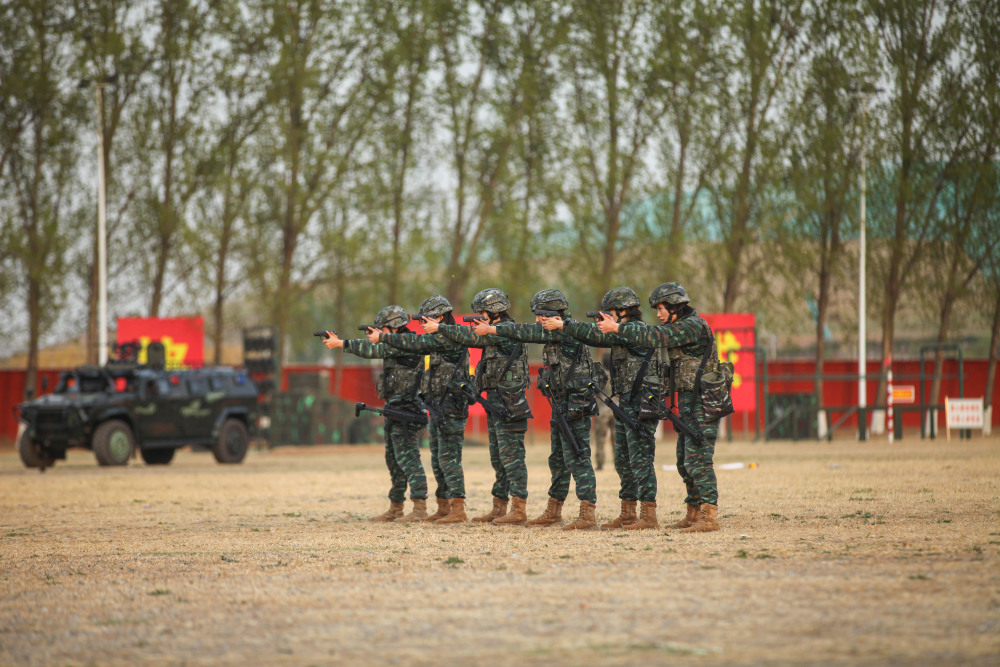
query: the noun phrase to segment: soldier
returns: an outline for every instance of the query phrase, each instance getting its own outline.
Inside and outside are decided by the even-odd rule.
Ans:
[[[391,479],[391,487],[389,493],[390,509],[370,520],[378,522],[395,521],[417,521],[426,518],[427,483],[425,473],[420,459],[418,433],[423,427],[414,423],[398,421],[387,417],[384,424],[385,456]],[[423,372],[423,359],[419,355],[382,344],[362,339],[343,340],[329,330],[322,343],[329,349],[341,348],[363,358],[384,358],[384,371],[379,377],[376,384],[378,396],[386,401],[386,406],[417,414],[422,412],[417,397]],[[396,333],[404,330],[410,319],[406,311],[398,305],[390,305],[380,310],[375,317],[375,328],[369,328],[369,332]],[[413,510],[404,516],[403,509],[407,484],[413,503]]]
[[[487,413],[490,455],[496,478],[492,489],[493,507],[489,513],[471,519],[478,522],[489,522],[500,525],[522,525],[526,522],[527,474],[524,444],[527,420],[532,415],[524,393],[529,380],[527,356],[523,345],[496,335],[483,335],[469,327],[426,321],[423,328],[430,334],[439,333],[448,339],[464,346],[482,348],[483,354],[475,372],[476,396],[485,390],[487,394],[486,401],[492,406]],[[500,289],[490,288],[478,292],[472,301],[472,309],[483,317],[478,326],[513,321],[508,313],[510,305],[507,295]],[[509,497],[512,511],[506,511]]]
[[[388,333],[375,332],[369,336],[370,341],[385,343],[397,349],[429,356],[429,367],[424,374],[420,395],[431,415],[430,432],[431,465],[437,484],[436,497],[439,509],[423,520],[430,523],[445,524],[466,522],[464,473],[462,466],[462,449],[469,405],[459,383],[470,381],[468,351],[464,346],[449,340],[440,334]],[[444,296],[434,294],[421,304],[418,313],[424,323],[432,321],[449,325],[455,325],[452,305]]]
[[[591,417],[597,413],[596,401],[588,387],[589,382],[596,381],[603,385],[606,378],[600,365],[593,362],[587,345],[558,331],[545,331],[539,311],[557,311],[561,315],[553,318],[572,323],[569,305],[562,292],[556,289],[544,289],[531,299],[531,309],[536,315],[536,324],[499,323],[495,326],[480,325],[477,330],[525,343],[544,343],[543,356],[546,365],[539,372],[538,387],[549,399],[553,412],[550,424],[551,451],[548,460],[551,478],[547,508],[540,516],[527,522],[527,526],[548,526],[562,522],[561,511],[569,490],[570,476],[574,479],[580,506],[578,519],[562,528],[566,530],[596,528],[596,482],[590,458],[590,439]]]
[[[614,452],[615,469],[620,478],[620,516],[600,527],[607,529],[621,528],[633,530],[658,528],[656,509],[657,482],[654,462],[655,448],[654,436],[659,417],[657,407],[663,405],[659,362],[654,350],[644,350],[632,345],[621,335],[601,332],[596,324],[577,322],[561,322],[554,318],[542,320],[546,329],[561,330],[591,346],[611,348],[611,394],[619,398],[618,404],[633,426],[619,419],[615,425]],[[638,296],[630,287],[616,287],[605,295],[601,303],[601,309],[614,315],[609,319],[624,330],[644,330],[650,328],[642,319]],[[635,512],[637,501],[641,503],[639,515]],[[648,396],[645,406],[642,401]]]
[[[676,457],[678,471],[687,488],[686,516],[670,527],[681,528],[683,532],[707,532],[719,530],[717,515],[718,492],[713,460],[718,427],[716,422],[706,422],[702,397],[696,390],[696,376],[703,365],[703,357],[713,349],[714,338],[710,327],[689,304],[691,300],[683,287],[675,282],[668,282],[655,287],[649,298],[650,306],[656,309],[660,325],[646,328],[622,327],[612,319],[603,317],[597,326],[605,333],[617,332],[633,346],[650,349],[660,347],[667,347],[669,359],[668,390],[673,408],[673,391],[677,391],[680,418],[701,438],[695,438],[678,431]],[[717,357],[712,366],[713,372],[718,362]]]

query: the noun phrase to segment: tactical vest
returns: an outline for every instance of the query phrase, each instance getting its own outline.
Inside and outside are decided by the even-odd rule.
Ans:
[[[625,396],[629,395],[635,385],[636,378],[645,360],[643,355],[651,351],[641,351],[624,346],[611,346],[611,383],[612,395]],[[642,385],[648,388],[661,385],[660,375],[661,371],[660,359],[654,350],[645,371]]]
[[[502,371],[507,364],[509,354],[516,344],[512,341],[510,345],[498,346],[491,345],[484,348],[482,357],[476,369],[476,379],[478,391],[497,389],[501,381],[510,381],[513,387],[519,384],[522,388],[528,387],[529,375],[527,353],[525,346],[521,345],[519,354],[514,358],[505,372]]]
[[[680,347],[674,347],[666,349],[668,362],[663,366],[664,387],[672,387],[674,391],[694,391],[696,375],[704,353],[705,339],[703,338]],[[695,314],[691,315],[700,319],[704,330],[708,331],[707,323]]]
[[[421,385],[421,393],[434,404],[440,403],[449,389],[449,385],[454,381],[468,381],[468,355],[466,350],[457,350],[453,352],[444,353],[437,351],[430,353],[429,369],[424,373]],[[457,388],[452,387],[453,391],[460,392]]]
[[[568,386],[573,386],[591,379],[594,375],[592,366],[593,362],[588,345],[581,343],[580,353],[574,364],[574,355],[567,354],[565,347],[556,342],[549,342],[544,345],[542,350],[544,365],[550,368],[549,383],[563,391]],[[572,378],[567,376],[572,366]]]
[[[410,357],[408,354],[407,361],[403,361],[399,358],[385,358],[383,365],[383,372],[376,381],[376,390],[379,398],[387,401],[392,400],[411,400],[416,396],[423,372],[423,359],[416,355],[412,355],[412,359],[417,363],[409,362]]]

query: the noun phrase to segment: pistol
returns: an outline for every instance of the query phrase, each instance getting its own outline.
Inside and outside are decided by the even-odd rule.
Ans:
[[[409,313],[409,315],[412,321],[421,322],[422,320],[425,316],[418,313]]]
[[[586,317],[591,318],[600,319],[600,315],[605,315],[611,317],[611,313],[604,311],[586,311]]]
[[[313,331],[312,335],[317,337],[326,338],[327,336],[327,331],[321,330],[319,331]],[[336,332],[332,331],[330,333],[337,335]]]
[[[480,315],[473,316],[463,316],[463,322],[469,323],[487,319]]]
[[[559,311],[543,309],[539,309],[532,312],[537,316],[548,317],[562,317],[562,315]]]
[[[357,326],[357,330],[367,332],[369,328],[374,328],[380,331],[380,328],[374,324],[363,324]]]

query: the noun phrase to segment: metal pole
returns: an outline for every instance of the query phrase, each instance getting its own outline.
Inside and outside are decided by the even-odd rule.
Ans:
[[[858,403],[859,441],[867,440],[866,396],[866,280],[866,160],[865,129],[866,97],[861,94],[862,114],[862,133],[860,187],[859,255],[858,363]]]
[[[98,238],[97,251],[98,273],[98,363],[102,366],[106,364],[108,355],[107,326],[107,265],[105,167],[103,147],[103,84],[99,83],[96,86],[97,99],[98,171]]]

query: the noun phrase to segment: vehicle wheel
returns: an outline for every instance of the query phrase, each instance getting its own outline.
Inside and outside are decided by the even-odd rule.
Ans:
[[[39,444],[31,440],[26,430],[21,435],[18,446],[20,456],[25,466],[29,468],[38,468],[43,472],[48,467],[52,467],[55,461],[54,457],[46,453]]]
[[[227,419],[223,424],[217,441],[213,447],[213,454],[218,463],[239,463],[244,460],[249,446],[249,435],[246,426],[240,421],[236,419]]]
[[[120,466],[127,465],[135,446],[134,437],[131,429],[126,422],[118,420],[110,420],[101,424],[95,431],[92,443],[92,448],[100,466]]]
[[[165,465],[171,462],[176,450],[173,448],[166,448],[164,449],[140,449],[140,455],[145,463],[151,465]]]

